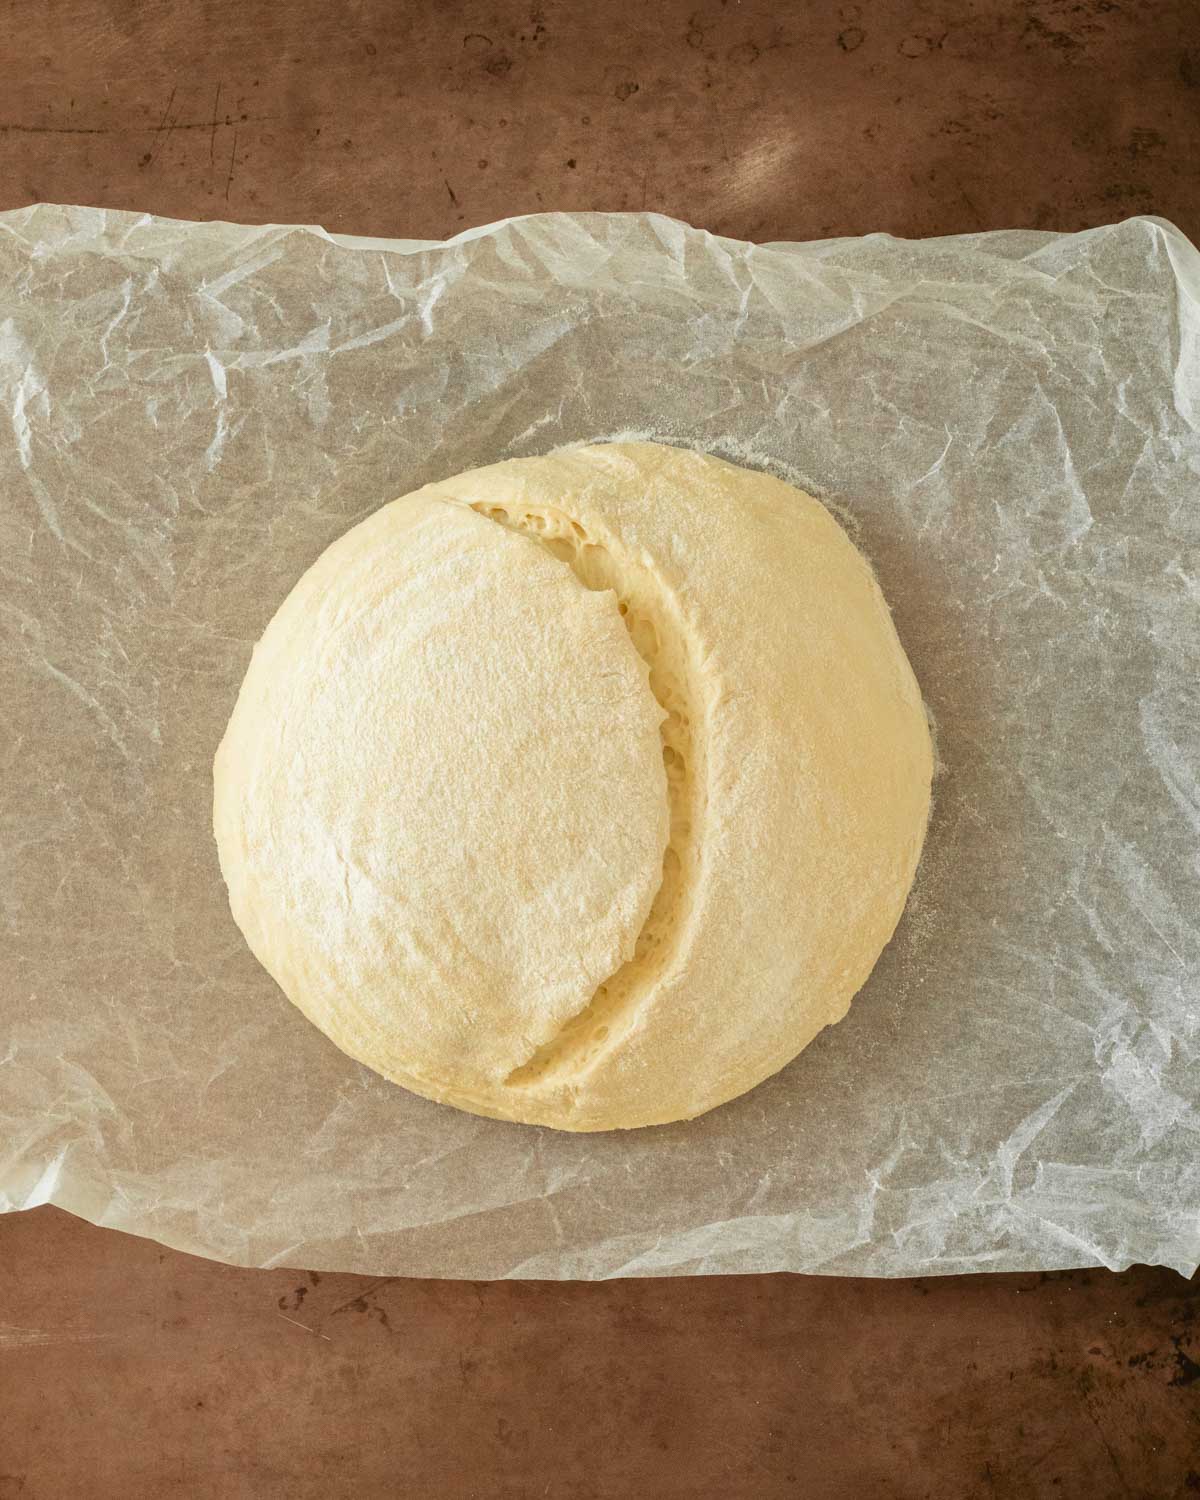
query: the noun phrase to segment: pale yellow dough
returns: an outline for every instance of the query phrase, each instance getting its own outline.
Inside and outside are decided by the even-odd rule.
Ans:
[[[251,948],[290,999],[344,1051],[413,1092],[480,1114],[585,1132],[689,1119],[754,1087],[843,1015],[895,928],[916,870],[929,811],[932,751],[921,695],[869,566],[822,504],[776,479],[688,450],[641,442],[596,444],[473,470],[390,503],[335,542],[293,588],[257,645],[215,764],[214,828],[233,913]]]

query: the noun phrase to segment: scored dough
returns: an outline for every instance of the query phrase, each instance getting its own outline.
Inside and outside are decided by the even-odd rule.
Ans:
[[[214,766],[214,829],[233,914],[254,953],[292,1001],[344,1051],[415,1093],[480,1114],[585,1132],[691,1118],[742,1093],[782,1067],[847,1009],[895,928],[916,871],[929,810],[933,752],[919,690],[869,566],[822,504],[779,480],[688,450],[640,442],[586,445],[470,471],[390,503],[332,544],[295,586],[258,642]]]

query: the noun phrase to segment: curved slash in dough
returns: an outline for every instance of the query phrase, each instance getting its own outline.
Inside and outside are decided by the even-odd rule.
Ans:
[[[577,1082],[630,1031],[678,953],[687,927],[701,846],[701,823],[705,805],[702,724],[703,712],[692,648],[675,599],[648,567],[618,554],[564,512],[542,506],[515,507],[479,502],[470,509],[541,546],[568,566],[587,589],[613,592],[633,644],[649,669],[649,689],[665,713],[660,730],[668,796],[669,836],[663,859],[662,879],[630,958],[597,988],[589,1002],[506,1077],[507,1086],[526,1089]]]

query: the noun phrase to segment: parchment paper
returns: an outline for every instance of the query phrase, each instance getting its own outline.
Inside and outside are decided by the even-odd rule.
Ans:
[[[653,215],[543,215],[487,226],[444,244],[336,240],[319,229],[182,223],[117,212],[45,206],[0,216],[0,1204],[11,1209],[52,1201],[88,1218],[232,1262],[454,1277],[573,1277],[780,1270],[881,1275],[1160,1261],[1190,1273],[1200,1257],[1199,1004],[1200,256],[1168,223],[1144,218],[1071,236],[1015,231],[909,243],[884,237],[753,248]],[[483,1120],[411,1097],[343,1056],[290,1006],[250,955],[229,915],[210,831],[211,762],[254,641],[301,571],[344,529],[403,491],[473,465],[623,432],[652,435],[772,469],[827,499],[873,559],[940,731],[941,773],[930,840],[909,915],[850,1014],[773,1081],[693,1124],[580,1138]]]

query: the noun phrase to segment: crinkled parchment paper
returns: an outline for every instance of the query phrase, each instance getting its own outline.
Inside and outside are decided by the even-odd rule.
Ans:
[[[1168,223],[1143,218],[1073,236],[1014,231],[908,243],[884,237],[753,248],[652,215],[541,215],[490,226],[444,244],[339,240],[313,228],[181,223],[117,212],[44,206],[0,216],[0,1206],[55,1202],[90,1219],[234,1262],[453,1277],[570,1277],[779,1270],[883,1275],[1159,1261],[1190,1272],[1200,1256],[1200,256]],[[210,831],[211,765],[254,641],[301,571],[342,531],[401,492],[470,466],[620,432],[652,435],[772,469],[827,499],[873,559],[937,724],[944,768],[919,886],[898,934],[848,1017],[769,1083],[692,1124],[584,1138],[479,1119],[409,1096],[343,1056],[292,1008],[251,956],[229,914]]]

